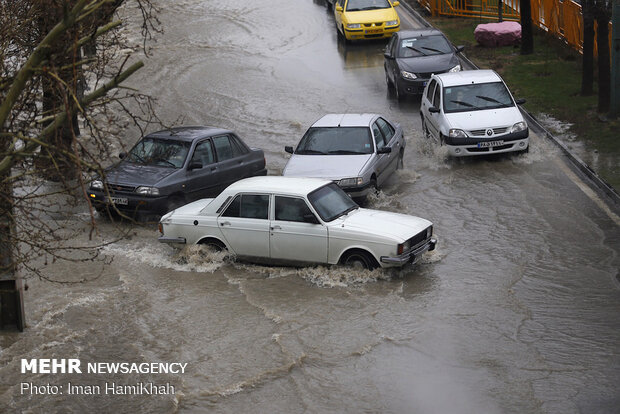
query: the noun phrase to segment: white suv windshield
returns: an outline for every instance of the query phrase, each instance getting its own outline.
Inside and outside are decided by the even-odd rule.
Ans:
[[[473,84],[448,87],[444,87],[443,92],[443,105],[445,113],[460,112],[502,108],[514,106],[514,103],[505,85],[501,82],[492,82],[494,83]]]

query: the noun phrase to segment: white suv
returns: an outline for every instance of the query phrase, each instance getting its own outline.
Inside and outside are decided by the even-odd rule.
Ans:
[[[433,137],[442,145],[447,145],[451,156],[468,156],[516,151],[527,151],[529,147],[529,129],[517,105],[526,102],[522,100],[515,101],[499,74],[491,70],[471,70],[466,71],[433,75],[426,86],[422,98],[420,111],[423,131],[426,137]]]

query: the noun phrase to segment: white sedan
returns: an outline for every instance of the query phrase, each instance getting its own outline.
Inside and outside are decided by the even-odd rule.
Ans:
[[[361,208],[334,182],[322,179],[269,176],[244,179],[230,185],[218,197],[199,200],[176,209],[163,216],[159,224],[161,235],[158,241],[177,245],[190,244],[206,244],[218,249],[225,249],[237,256],[255,261],[285,264],[341,264],[349,266],[370,269],[378,267],[397,267],[416,262],[422,253],[435,249],[436,241],[432,236],[433,227],[431,222],[425,219],[408,215]]]

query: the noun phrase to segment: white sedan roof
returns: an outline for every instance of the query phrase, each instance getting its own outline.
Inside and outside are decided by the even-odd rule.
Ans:
[[[440,79],[444,87],[448,87],[461,85],[472,84],[496,82],[502,81],[501,77],[493,70],[469,70],[457,72],[438,74],[434,76]]]
[[[312,127],[357,127],[361,126],[368,127],[374,118],[378,116],[377,114],[372,114],[366,113],[364,114],[327,114],[315,122]]]
[[[330,180],[315,178],[295,177],[273,176],[258,176],[240,180],[232,184],[224,191],[226,194],[244,192],[275,193],[281,194],[305,196],[314,190],[331,182]]]

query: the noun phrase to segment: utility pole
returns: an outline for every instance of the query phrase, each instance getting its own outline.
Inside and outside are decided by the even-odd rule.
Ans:
[[[612,33],[611,56],[611,93],[609,118],[616,118],[620,116],[620,0],[614,0],[612,12]]]

